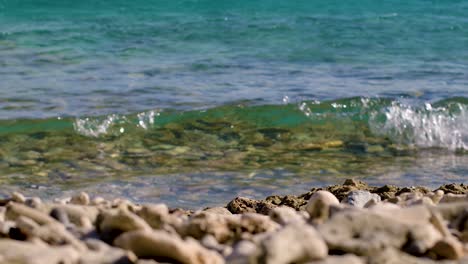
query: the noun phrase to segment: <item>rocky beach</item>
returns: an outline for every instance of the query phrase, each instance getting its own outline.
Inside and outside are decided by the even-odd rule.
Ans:
[[[353,264],[408,263],[468,263],[468,186],[463,184],[446,184],[434,190],[423,187],[400,187],[389,185],[374,187],[358,180],[348,179],[342,184],[312,189],[305,194],[280,196],[274,195],[258,200],[237,196],[224,207],[201,208],[196,211],[179,208],[169,208],[164,204],[137,204],[124,199],[106,200],[100,197],[91,197],[83,192],[71,197],[53,201],[42,201],[37,197],[28,197],[16,192],[6,199],[1,200],[0,231],[0,263],[31,264],[86,264],[135,263],[139,264],[178,263],[210,264],[225,263],[247,264],[260,263],[276,264],[285,263],[349,263]]]

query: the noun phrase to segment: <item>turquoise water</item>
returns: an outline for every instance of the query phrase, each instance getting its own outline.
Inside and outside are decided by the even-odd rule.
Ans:
[[[79,188],[90,191],[112,185],[107,192],[141,201],[160,200],[176,205],[195,206],[210,203],[211,197],[219,197],[219,201],[244,193],[251,196],[308,189],[311,185],[338,182],[345,177],[361,177],[376,183],[433,185],[449,181],[465,182],[468,174],[468,98],[468,3],[464,1],[269,1],[265,0],[253,1],[52,1],[0,0],[0,179],[6,191],[13,190],[52,197],[62,191]],[[167,192],[168,187],[180,196],[175,198]]]

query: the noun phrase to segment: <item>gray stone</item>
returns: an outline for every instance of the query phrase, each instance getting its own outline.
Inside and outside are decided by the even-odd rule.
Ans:
[[[356,207],[360,208],[364,208],[364,206],[372,200],[376,203],[380,202],[381,200],[380,196],[376,194],[371,193],[368,191],[359,190],[355,190],[350,192],[347,197],[346,203],[347,203]]]

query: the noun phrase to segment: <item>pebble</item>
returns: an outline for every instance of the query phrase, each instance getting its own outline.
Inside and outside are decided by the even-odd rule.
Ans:
[[[328,218],[329,210],[329,206],[338,206],[340,203],[338,199],[331,193],[327,191],[320,190],[314,193],[310,198],[305,208],[305,209],[309,214],[311,218],[319,219],[324,220]]]
[[[99,197],[92,199],[86,194],[80,193],[68,199],[52,203],[35,198],[23,198],[18,193],[4,200],[0,210],[0,263],[36,264],[43,263],[64,264],[157,263],[162,262],[191,263],[225,263],[242,264],[265,263],[296,263],[323,264],[346,263],[360,264],[401,263],[468,263],[467,249],[468,235],[468,201],[461,189],[455,194],[446,194],[441,190],[431,192],[423,188],[373,187],[356,180],[348,180],[346,185],[326,187],[332,192],[313,190],[303,195],[271,196],[266,200],[255,200],[247,198],[237,198],[226,207],[217,207],[196,211],[180,209],[170,209],[164,204],[153,204],[139,205],[123,199],[109,201]],[[374,191],[384,196],[386,201],[372,198]],[[352,200],[353,205],[338,202],[336,195],[347,201]],[[366,202],[355,202],[365,196],[372,197]]]

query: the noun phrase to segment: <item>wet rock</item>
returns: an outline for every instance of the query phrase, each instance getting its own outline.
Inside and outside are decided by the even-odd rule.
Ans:
[[[314,260],[323,259],[328,255],[328,250],[327,246],[315,229],[312,226],[304,224],[292,224],[286,226],[278,231],[268,235],[261,243],[264,252],[261,258],[266,263],[272,264],[289,263],[300,263]]]
[[[115,245],[133,252],[140,258],[151,258],[157,261],[162,259],[176,261],[180,263],[195,264],[213,264],[224,263],[223,259],[219,254],[214,251],[208,250],[203,247],[196,241],[192,239],[183,240],[177,236],[171,235],[163,231],[157,231],[137,230],[124,233],[117,238],[114,243]]]
[[[380,196],[376,194],[370,193],[369,191],[357,190],[355,191],[351,191],[348,195],[346,201],[346,203],[359,208],[363,208],[368,202],[372,200],[376,203],[380,202],[381,200]]]

